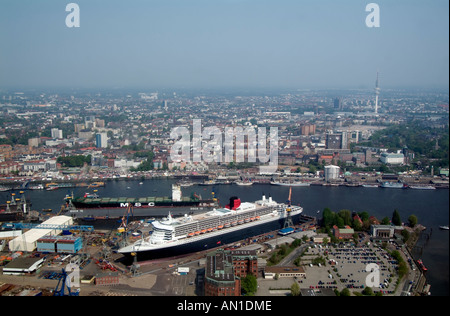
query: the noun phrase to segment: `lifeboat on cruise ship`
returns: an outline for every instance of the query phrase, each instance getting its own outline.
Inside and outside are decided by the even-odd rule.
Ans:
[[[260,216],[256,216],[255,219],[258,220],[260,219]]]
[[[251,217],[250,220],[250,221],[254,221],[255,219],[255,217]]]
[[[200,234],[200,231],[197,231],[193,234],[198,235]]]
[[[190,237],[194,236],[194,233],[192,232],[188,234],[188,237]]]
[[[204,229],[199,232],[202,234],[206,233],[206,229]]]
[[[208,227],[207,232],[209,232],[213,231],[213,228],[209,228]]]
[[[244,220],[239,220],[238,223],[240,225],[244,223]]]
[[[224,225],[220,225],[216,228],[221,229],[225,228],[224,227]]]

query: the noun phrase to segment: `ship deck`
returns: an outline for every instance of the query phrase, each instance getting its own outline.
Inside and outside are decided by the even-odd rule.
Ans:
[[[113,204],[118,203],[153,203],[158,202],[165,203],[163,202],[169,203],[173,202],[172,198],[166,197],[148,197],[136,198],[124,197],[110,198],[106,197],[102,198],[88,198],[80,197],[73,200],[75,202],[90,204],[96,204],[109,203]],[[179,200],[182,202],[196,202],[202,200],[187,197],[183,197]]]

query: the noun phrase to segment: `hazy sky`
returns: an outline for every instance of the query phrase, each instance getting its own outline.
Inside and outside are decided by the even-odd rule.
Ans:
[[[135,87],[139,88],[266,87],[315,88],[370,88],[374,86],[377,68],[380,72],[380,84],[382,88],[408,87],[449,87],[449,0],[139,0],[0,0],[0,87]],[[68,28],[65,23],[68,13],[64,10],[69,2],[76,2],[80,8],[80,28]],[[376,2],[380,8],[380,28],[368,28],[365,23],[368,13],[364,10],[369,2]]]

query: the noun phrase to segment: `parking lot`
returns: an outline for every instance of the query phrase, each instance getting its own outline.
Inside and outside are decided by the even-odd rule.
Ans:
[[[325,260],[325,264],[307,264],[305,268],[307,276],[306,280],[302,280],[301,287],[314,288],[328,288],[341,290],[344,288],[354,289],[361,292],[368,285],[372,288],[374,292],[381,290],[384,294],[392,294],[395,288],[397,263],[389,254],[386,250],[376,246],[364,246],[358,247],[348,244],[341,244],[337,247],[317,245],[308,248],[303,257],[303,262],[322,256]],[[379,278],[374,278],[373,270],[367,269],[369,264],[376,264],[379,269]],[[376,284],[370,284],[376,281]]]
[[[298,283],[301,289],[312,289],[316,290],[327,289],[342,291],[344,288],[348,288],[351,293],[356,292],[360,293],[369,285],[375,293],[381,291],[384,295],[393,294],[395,289],[398,277],[396,272],[397,262],[391,257],[387,251],[375,245],[363,246],[355,246],[349,243],[342,243],[335,246],[327,246],[316,244],[312,244],[308,246],[302,256],[301,262],[306,273],[306,278],[280,278],[277,280],[270,280],[258,279],[259,290],[257,295],[265,295],[274,294],[272,289],[286,289],[286,292],[279,291],[280,295],[286,295],[293,283]],[[366,271],[368,264],[376,264],[378,269],[378,278],[373,277],[377,272],[372,270]],[[321,264],[313,259],[323,257]],[[366,283],[369,282],[376,282],[376,284]]]

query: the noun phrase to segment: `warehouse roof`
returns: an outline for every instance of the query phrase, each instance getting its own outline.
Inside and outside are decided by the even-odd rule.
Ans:
[[[57,235],[61,233],[61,231],[62,230],[33,228],[28,231],[23,235],[25,235],[25,239],[27,242],[31,242],[36,241],[41,238],[47,235]],[[70,225],[73,223],[73,219],[71,217],[67,216],[55,216],[44,222],[41,224],[50,225]]]
[[[36,244],[37,240],[45,236],[52,235],[57,235],[61,233],[61,230],[53,229],[47,229],[33,228],[26,232],[21,236],[14,239],[9,243],[9,249],[12,251],[32,251],[36,248]],[[54,216],[41,224],[48,225],[73,225],[73,219],[68,216]],[[39,227],[39,225],[36,226]]]

